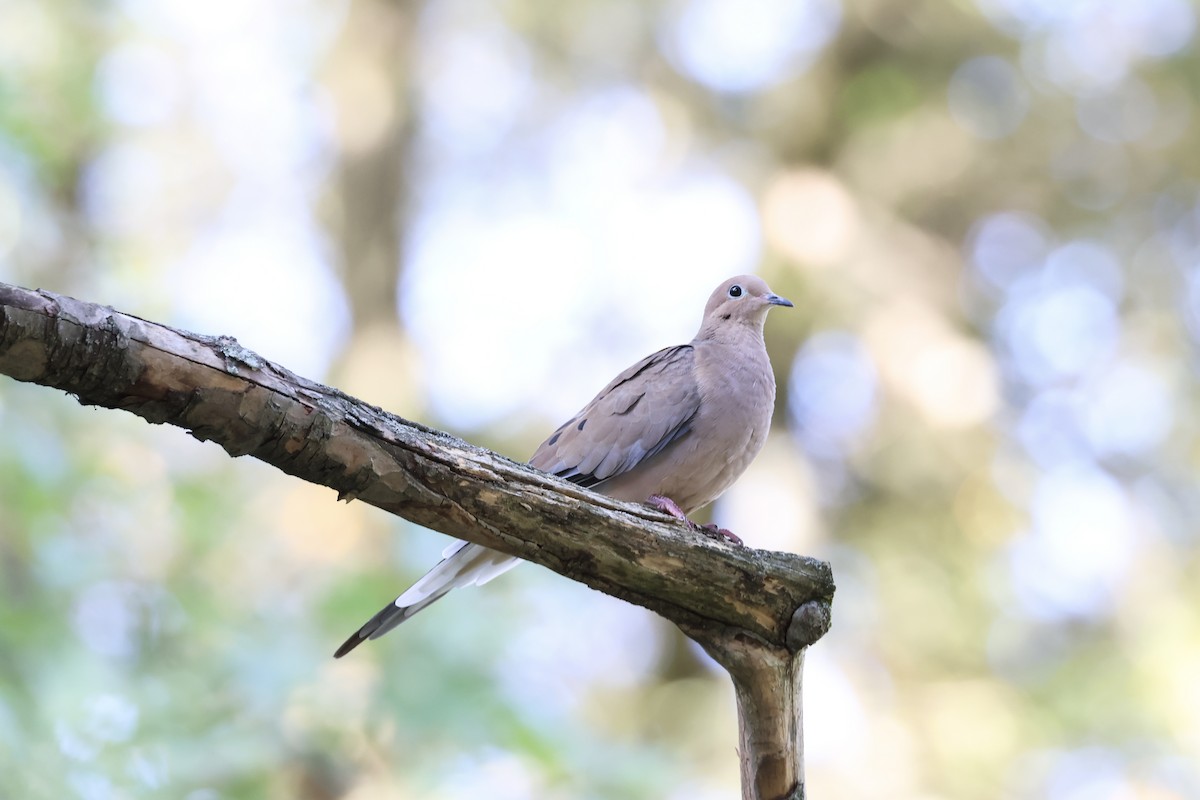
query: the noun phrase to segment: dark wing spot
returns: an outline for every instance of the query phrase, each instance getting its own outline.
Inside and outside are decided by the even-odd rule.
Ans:
[[[556,433],[559,433],[566,429],[570,425],[575,422],[576,417],[572,417],[561,425],[556,429]],[[550,443],[553,444],[553,442]]]
[[[556,444],[559,439],[561,435],[561,429],[551,436],[547,443],[548,445],[552,446]]]
[[[573,468],[568,468],[555,473],[557,477],[565,478],[569,482],[579,485],[585,488],[590,488],[602,482],[594,474],[573,474]]]
[[[731,314],[726,314],[722,315],[722,319],[727,321],[731,319]]]
[[[577,430],[583,431],[586,424],[588,420],[585,418],[579,422],[577,426]]]

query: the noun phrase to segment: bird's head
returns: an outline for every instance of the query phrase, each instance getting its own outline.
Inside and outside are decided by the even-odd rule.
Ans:
[[[761,331],[767,312],[774,306],[793,307],[792,302],[773,293],[765,281],[755,275],[742,275],[725,280],[711,295],[706,306],[702,328],[702,335],[706,330],[713,333],[747,325]]]

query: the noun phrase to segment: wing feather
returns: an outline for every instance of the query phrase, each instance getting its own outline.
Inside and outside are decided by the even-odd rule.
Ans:
[[[529,463],[533,466],[586,487],[598,488],[606,481],[629,471],[670,444],[687,436],[700,404],[700,394],[695,380],[693,347],[681,345],[658,351],[633,365],[620,374],[577,414],[565,423],[538,448]]]

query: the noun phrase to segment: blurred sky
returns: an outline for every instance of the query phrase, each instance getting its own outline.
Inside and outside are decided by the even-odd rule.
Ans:
[[[805,723],[812,796],[969,796],[1002,796],[1064,798],[1200,798],[1200,616],[1177,593],[1196,599],[1194,348],[1200,332],[1200,194],[1197,190],[1194,5],[1183,0],[986,0],[920,8],[877,0],[692,0],[586,3],[559,12],[472,0],[402,4],[267,0],[209,3],[120,1],[83,13],[96,56],[84,90],[92,132],[72,190],[79,214],[65,222],[44,153],[0,126],[0,280],[55,289],[198,332],[229,334],[271,360],[520,458],[619,370],[654,349],[691,338],[710,289],[728,275],[757,270],[799,307],[767,322],[784,404],[769,449],[713,513],[753,545],[797,550],[832,560],[839,587],[833,632],[808,655]],[[591,605],[588,641],[562,638],[587,600],[565,591],[545,608],[512,576],[514,603],[539,609],[497,657],[497,690],[516,704],[580,710],[598,691],[650,681],[664,656],[663,632],[623,604]],[[339,237],[355,229],[330,189],[348,161],[406,131],[402,246],[396,252],[398,327],[376,347],[356,319]],[[0,1],[0,90],[67,68],[77,34],[65,5]],[[1056,664],[1083,682],[1090,636],[1104,640],[1108,657],[1148,658],[1125,683],[1104,684],[1139,709],[1129,738],[1039,705]],[[527,755],[501,748],[462,755],[435,796],[534,798],[549,790]],[[113,581],[81,588],[73,616],[82,647],[118,660],[132,645],[132,606],[159,602]],[[125,741],[139,722],[135,702],[104,690],[83,704],[100,740]],[[36,426],[10,434],[32,472],[54,452]],[[734,760],[725,772],[678,788],[677,797],[728,796]],[[35,100],[0,91],[0,121],[37,117]],[[57,745],[68,763],[89,764],[89,744],[63,726]],[[404,560],[436,558],[439,541],[405,531]],[[368,35],[399,14],[408,33],[396,52]],[[78,796],[115,797],[99,770]],[[404,63],[402,87],[372,54]],[[854,62],[868,40],[885,55]],[[166,473],[192,457],[185,440]],[[334,549],[313,558],[327,566],[346,554]],[[1163,643],[1146,627],[1170,625]]]

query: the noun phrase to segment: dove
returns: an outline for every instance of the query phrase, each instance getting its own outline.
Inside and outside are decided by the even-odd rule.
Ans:
[[[775,381],[762,335],[768,310],[775,306],[793,307],[792,302],[773,293],[760,277],[745,274],[724,281],[708,299],[699,331],[689,343],[660,350],[627,368],[542,443],[528,463],[536,468],[618,500],[645,503],[678,518],[694,530],[740,545],[742,541],[725,529],[697,524],[687,516],[715,500],[740,476],[765,444],[775,402]],[[339,659],[367,639],[377,639],[455,588],[484,584],[517,564],[521,560],[475,544],[457,541],[447,547],[440,562],[345,641],[334,654]]]

